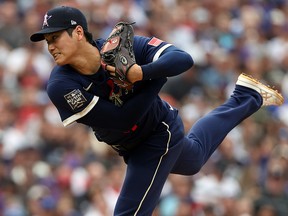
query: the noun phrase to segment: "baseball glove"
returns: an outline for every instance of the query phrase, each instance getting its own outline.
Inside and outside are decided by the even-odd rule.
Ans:
[[[115,84],[116,84],[120,87],[128,90],[132,89],[133,85],[127,78],[127,73],[132,65],[136,64],[133,48],[134,35],[133,24],[135,23],[118,22],[114,27],[108,38],[105,41],[100,51],[102,67],[106,70],[107,65],[115,66],[115,74],[110,72],[110,75]]]

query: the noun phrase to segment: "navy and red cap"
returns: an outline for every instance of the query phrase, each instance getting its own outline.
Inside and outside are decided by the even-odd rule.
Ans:
[[[76,27],[78,25],[82,26],[82,27],[84,31],[88,31],[88,28],[87,21],[84,15],[79,9],[71,7],[65,6],[59,6],[50,10],[45,14],[44,19],[41,30],[31,35],[30,40],[33,42],[37,42],[45,39],[43,34],[51,33]]]

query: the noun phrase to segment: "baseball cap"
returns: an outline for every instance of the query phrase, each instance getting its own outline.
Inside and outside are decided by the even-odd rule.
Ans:
[[[44,19],[41,30],[31,35],[30,40],[33,42],[37,42],[45,39],[43,34],[51,33],[71,28],[75,27],[78,25],[82,26],[82,27],[84,31],[88,31],[87,22],[87,21],[84,15],[79,9],[67,6],[59,6],[50,10],[45,14]]]

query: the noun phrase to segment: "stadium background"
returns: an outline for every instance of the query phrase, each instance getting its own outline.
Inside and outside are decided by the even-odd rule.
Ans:
[[[185,74],[170,79],[161,92],[162,97],[179,109],[187,129],[200,117],[225,100],[230,94],[239,73],[246,72],[259,79],[264,79],[282,92],[284,97],[288,97],[288,3],[284,0],[228,0],[224,1],[202,0],[89,0],[67,1],[37,0],[0,0],[0,216],[110,216],[113,210],[125,172],[125,166],[119,157],[102,143],[97,142],[89,129],[81,125],[73,125],[67,128],[63,127],[57,112],[45,93],[45,85],[54,62],[46,51],[46,42],[32,43],[28,39],[31,33],[37,31],[42,24],[42,19],[46,11],[57,4],[64,4],[79,7],[88,18],[90,29],[95,38],[108,36],[111,29],[116,22],[123,19],[136,21],[135,32],[146,36],[155,36],[174,44],[190,53],[195,61],[195,66]],[[231,132],[199,174],[189,177],[170,175],[154,215],[158,216],[288,216],[288,112],[287,103],[280,107],[263,108],[256,114],[246,120]]]

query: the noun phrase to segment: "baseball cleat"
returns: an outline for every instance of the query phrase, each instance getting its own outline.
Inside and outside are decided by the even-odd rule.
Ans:
[[[283,104],[284,100],[283,96],[276,90],[267,85],[266,85],[255,79],[251,76],[243,73],[241,74],[240,74],[236,83],[236,85],[238,85],[250,88],[255,90],[261,95],[263,99],[263,103],[262,106],[267,106],[274,105],[279,106]]]

